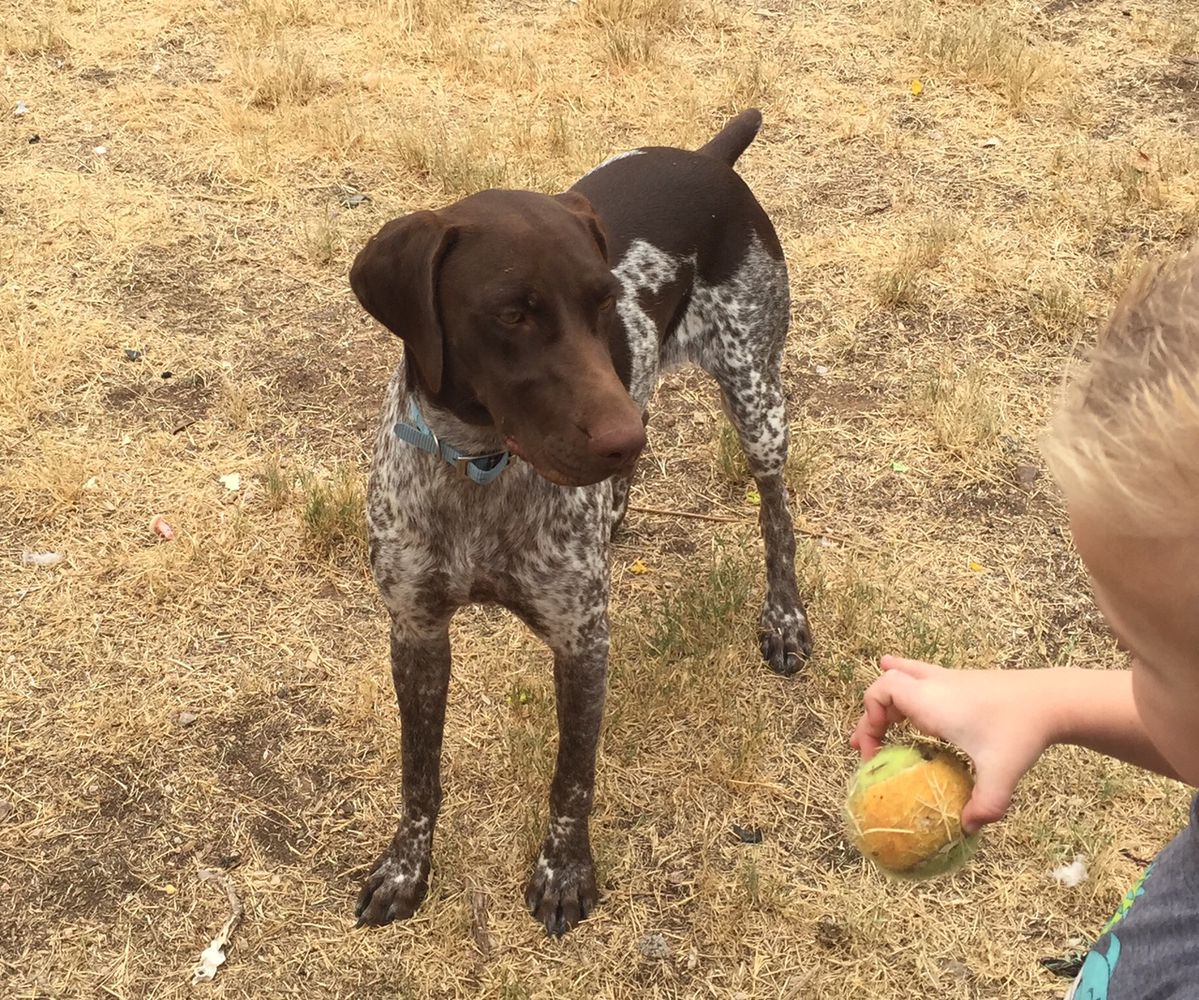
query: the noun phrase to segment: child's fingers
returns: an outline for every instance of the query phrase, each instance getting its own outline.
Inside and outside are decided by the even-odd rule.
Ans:
[[[909,687],[918,682],[900,673],[883,676],[870,685],[864,695],[864,712],[855,731],[856,745],[864,757],[868,758],[877,752],[890,726],[907,718],[908,713],[901,704],[896,701],[897,696],[902,700]]]
[[[925,678],[942,669],[941,667],[926,662],[888,655],[884,655],[880,661],[880,667],[884,673],[891,672],[898,672],[917,679]]]
[[[864,697],[866,714],[874,721],[898,722],[909,717],[911,708],[918,699],[919,680],[901,670],[897,669],[885,674],[873,683],[867,690]]]
[[[875,731],[870,728],[865,715],[863,714],[850,738],[850,744],[853,748],[858,750],[863,759],[868,760],[876,754],[881,746],[881,738]]]

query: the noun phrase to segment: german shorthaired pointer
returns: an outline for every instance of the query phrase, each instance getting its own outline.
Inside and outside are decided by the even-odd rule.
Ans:
[[[354,261],[349,281],[365,310],[405,341],[405,358],[386,394],[370,479],[368,513],[371,563],[390,618],[391,663],[402,721],[403,799],[399,829],[366,880],[356,906],[360,923],[382,924],[412,915],[426,893],[434,828],[441,802],[440,759],[451,659],[449,623],[456,609],[471,602],[497,602],[517,614],[553,651],[559,738],[548,831],[525,892],[528,908],[552,935],[562,934],[588,915],[597,899],[588,829],[609,651],[609,541],[625,512],[633,467],[646,441],[643,416],[660,371],[691,361],[715,377],[761,495],[760,520],[766,559],[766,597],[760,620],[761,653],[772,670],[790,675],[810,651],[810,636],[794,573],[795,542],[783,475],[789,436],[779,367],[790,314],[787,270],[773,225],[732,166],[759,130],[761,114],[743,112],[701,149],[643,148],[610,159],[559,196],[489,189],[436,212],[422,211],[388,222]]]

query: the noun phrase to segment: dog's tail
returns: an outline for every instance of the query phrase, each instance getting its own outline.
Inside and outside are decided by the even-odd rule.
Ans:
[[[756,109],[748,109],[735,117],[715,136],[699,149],[699,153],[721,160],[732,167],[757,134],[762,124],[762,114]]]

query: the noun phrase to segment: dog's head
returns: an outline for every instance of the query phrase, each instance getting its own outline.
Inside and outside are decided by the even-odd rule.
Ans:
[[[642,417],[616,371],[609,346],[620,287],[610,271],[603,229],[587,199],[573,192],[554,197],[527,192],[484,191],[437,212],[421,211],[389,222],[364,246],[351,267],[350,282],[364,308],[405,342],[409,364],[427,395],[468,422],[495,425],[510,450],[526,459],[544,477],[562,485],[585,486],[631,468],[646,441]]]

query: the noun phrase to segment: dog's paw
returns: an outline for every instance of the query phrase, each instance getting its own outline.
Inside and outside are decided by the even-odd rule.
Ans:
[[[768,601],[763,609],[760,621],[759,636],[762,657],[772,671],[788,676],[794,674],[810,656],[812,648],[812,639],[810,629],[805,613],[797,607],[783,608]]]
[[[357,925],[383,925],[398,919],[406,919],[412,916],[427,893],[429,868],[427,857],[419,860],[411,857],[398,857],[389,850],[380,857],[365,881],[359,894],[356,907]]]
[[[590,914],[598,900],[592,860],[589,856],[581,860],[555,862],[548,858],[544,848],[535,864],[525,892],[526,903],[532,916],[545,927],[547,933],[556,937],[562,936]]]

